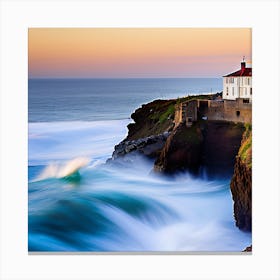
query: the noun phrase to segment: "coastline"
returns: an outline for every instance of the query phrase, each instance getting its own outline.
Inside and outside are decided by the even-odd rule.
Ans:
[[[221,120],[214,121],[202,119],[193,123],[188,127],[180,120],[180,124],[176,123],[176,109],[184,102],[188,100],[198,100],[207,98],[211,100],[220,100],[221,93],[209,95],[189,96],[185,98],[179,98],[171,100],[155,100],[140,107],[130,116],[135,122],[128,125],[128,136],[119,144],[115,146],[115,150],[112,157],[113,161],[118,159],[133,151],[134,153],[137,151],[145,155],[143,148],[153,151],[147,156],[154,158],[154,172],[157,172],[169,175],[184,171],[190,172],[197,177],[201,176],[201,167],[203,171],[209,177],[227,173],[231,178],[231,182],[230,186],[234,207],[233,211],[235,219],[236,225],[240,230],[251,232],[251,209],[252,205],[251,196],[252,183],[251,178],[252,153],[251,149],[252,143],[251,128],[251,124],[246,122],[223,121]],[[160,138],[161,143],[154,150],[150,147],[150,143],[146,141],[147,138],[154,139],[153,144],[155,144],[157,137],[165,134],[166,138]],[[139,147],[134,143],[141,143]],[[120,145],[122,150],[126,152],[120,152]],[[223,143],[223,146],[216,143]],[[152,134],[156,131],[156,135]],[[165,144],[162,143],[165,139]]]

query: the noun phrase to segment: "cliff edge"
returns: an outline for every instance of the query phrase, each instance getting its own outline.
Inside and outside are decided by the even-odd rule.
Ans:
[[[252,128],[250,124],[245,124],[246,129],[243,135],[242,141],[236,160],[234,168],[234,173],[230,185],[232,196],[234,203],[234,215],[237,227],[242,230],[247,231],[252,231]]]
[[[167,140],[165,145],[155,163],[154,168],[155,172],[161,172],[169,174],[185,170],[195,175],[202,173],[208,176],[208,178],[217,178],[219,177],[228,178],[232,176],[234,167],[235,157],[238,152],[244,129],[243,125],[225,121],[201,121],[194,122],[191,127],[187,127],[184,123],[175,128]]]

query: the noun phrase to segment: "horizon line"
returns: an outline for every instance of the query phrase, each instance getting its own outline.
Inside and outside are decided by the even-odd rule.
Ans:
[[[56,80],[63,79],[185,79],[190,78],[194,79],[209,78],[209,79],[222,78],[222,76],[218,77],[28,77],[28,81],[30,79],[58,79]]]

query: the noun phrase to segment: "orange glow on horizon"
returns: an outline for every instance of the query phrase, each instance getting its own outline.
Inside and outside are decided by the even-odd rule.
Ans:
[[[30,28],[28,37],[29,67],[29,77],[148,77],[218,77],[238,68],[244,54],[247,60],[251,60],[251,29],[247,28]]]

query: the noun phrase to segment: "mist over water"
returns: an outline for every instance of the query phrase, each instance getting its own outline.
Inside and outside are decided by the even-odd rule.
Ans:
[[[125,138],[127,131],[126,125],[132,121],[129,116],[138,105],[165,95],[177,97],[192,89],[203,92],[211,83],[206,79],[188,81],[189,87],[183,85],[187,79],[161,79],[147,81],[117,81],[76,81],[58,80],[32,81],[29,85],[28,177],[28,251],[89,252],[152,252],[170,252],[181,251],[194,252],[218,252],[241,251],[251,243],[251,234],[242,232],[234,225],[232,199],[229,187],[230,177],[210,181],[205,173],[197,179],[186,173],[177,174],[173,178],[152,174],[153,162],[136,154],[132,154],[123,160],[106,164],[106,160],[111,157],[115,145]],[[219,79],[213,79],[213,84]]]
[[[238,230],[234,225],[231,196],[229,188],[229,178],[218,180],[196,179],[187,173],[179,174],[173,178],[158,176],[151,173],[153,162],[135,154],[117,163],[105,164],[106,159],[110,157],[113,147],[112,142],[117,142],[125,136],[124,125],[128,120],[115,121],[84,123],[35,123],[29,125],[29,134],[30,138],[29,149],[29,251],[240,251],[250,243],[251,235]],[[87,156],[91,160],[77,168],[75,176],[66,176],[74,173],[57,176],[57,170],[75,162],[75,158],[80,156]],[[83,137],[81,152],[76,142],[77,128]],[[49,144],[46,151],[46,138]],[[52,172],[55,165],[56,172]],[[78,158],[77,163],[82,161]]]

